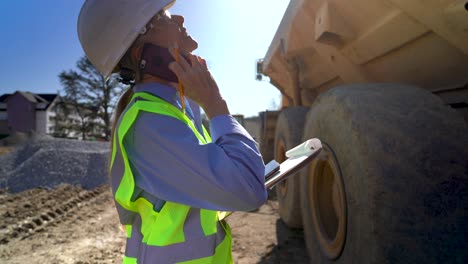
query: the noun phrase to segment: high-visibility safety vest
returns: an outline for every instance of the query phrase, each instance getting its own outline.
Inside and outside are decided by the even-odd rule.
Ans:
[[[222,220],[224,212],[195,208],[185,205],[167,201],[158,213],[154,209],[154,205],[143,197],[134,197],[135,181],[123,142],[125,136],[141,111],[173,117],[186,124],[193,132],[201,144],[207,144],[212,141],[204,127],[202,136],[192,122],[180,109],[165,101],[147,93],[138,92],[134,94],[132,101],[136,100],[124,114],[114,134],[113,142],[112,157],[110,164],[114,197],[116,201],[119,215],[134,215],[126,224],[127,232],[127,245],[123,263],[182,263],[186,264],[223,263],[232,263],[231,246],[231,236],[230,229],[226,222]]]

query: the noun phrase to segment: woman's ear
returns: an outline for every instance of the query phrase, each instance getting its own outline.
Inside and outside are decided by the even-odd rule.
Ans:
[[[140,44],[140,46],[133,48],[132,47],[131,54],[132,60],[139,62],[139,61],[141,57],[142,50],[142,46]]]

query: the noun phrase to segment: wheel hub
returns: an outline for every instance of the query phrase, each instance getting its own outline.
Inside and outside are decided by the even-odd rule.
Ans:
[[[324,144],[323,155],[312,164],[309,168],[309,196],[311,208],[313,224],[317,240],[323,253],[330,259],[335,259],[339,257],[344,247],[346,239],[347,211],[345,192],[343,181],[337,160],[333,152],[328,146]]]

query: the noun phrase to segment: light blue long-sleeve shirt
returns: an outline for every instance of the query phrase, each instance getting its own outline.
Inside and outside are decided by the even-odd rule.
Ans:
[[[244,128],[231,115],[222,115],[214,117],[210,122],[210,128],[212,143],[201,145],[193,132],[187,125],[175,118],[146,112],[140,112],[135,122],[124,139],[124,143],[132,169],[136,185],[136,193],[150,200],[157,210],[167,201],[185,204],[193,207],[224,211],[238,211],[255,209],[265,202],[267,194],[264,182],[264,165],[256,143]],[[133,92],[146,92],[154,95],[180,108],[180,100],[175,89],[171,87],[156,83],[149,83],[135,86]],[[191,101],[188,116],[194,120],[197,128],[201,131],[201,119],[198,106]]]

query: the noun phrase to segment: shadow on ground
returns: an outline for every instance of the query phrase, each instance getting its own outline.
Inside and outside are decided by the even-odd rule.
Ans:
[[[257,263],[262,264],[288,264],[292,263],[297,264],[308,264],[310,263],[305,244],[302,229],[290,229],[279,219],[276,223],[277,238],[278,244],[270,249],[271,250]]]

